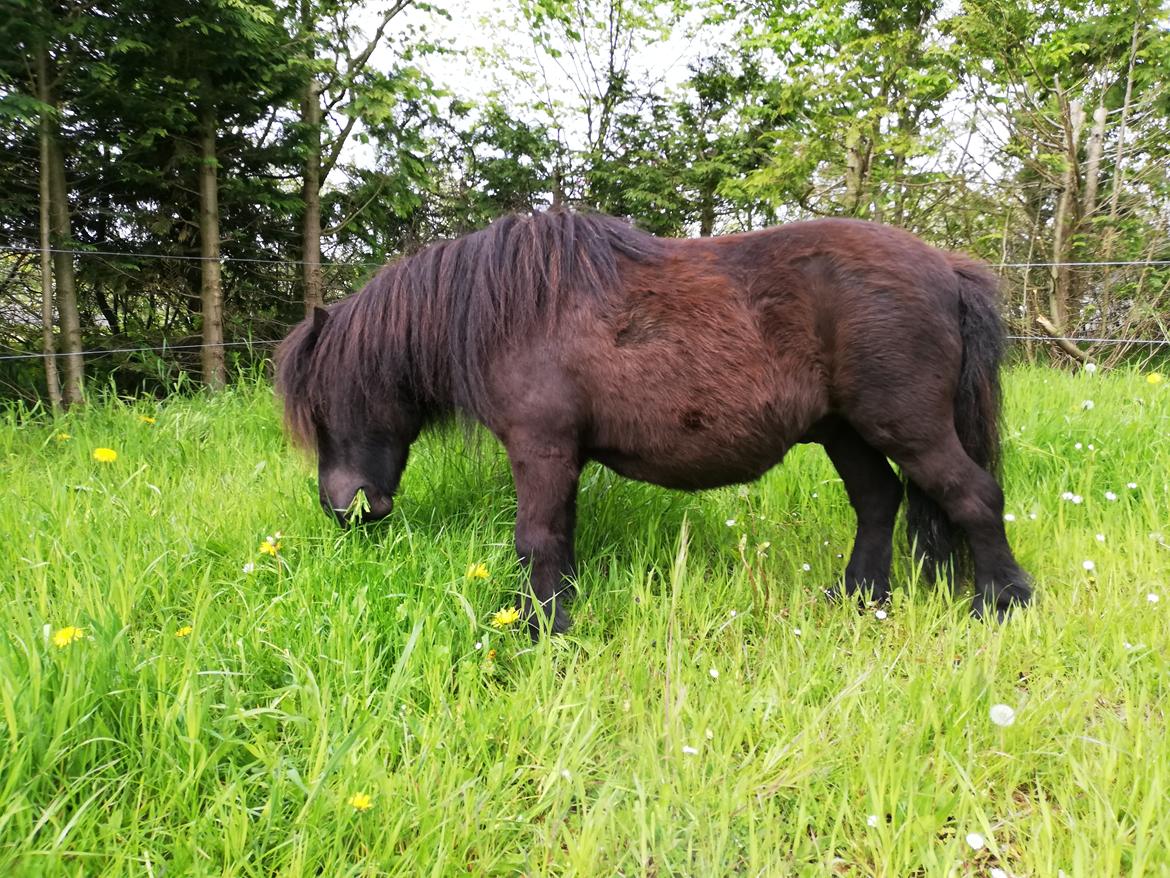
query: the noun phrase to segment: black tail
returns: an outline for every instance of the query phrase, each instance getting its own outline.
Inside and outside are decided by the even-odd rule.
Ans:
[[[967,454],[984,469],[997,476],[1000,462],[999,420],[1001,401],[999,374],[1005,343],[1003,326],[999,313],[998,280],[986,267],[964,257],[952,255],[950,259],[957,278],[959,293],[959,326],[963,350],[954,414],[956,432]],[[923,576],[929,580],[942,576],[950,580],[963,570],[967,560],[960,551],[961,536],[938,505],[911,482],[907,481],[907,521],[909,537],[923,566]]]

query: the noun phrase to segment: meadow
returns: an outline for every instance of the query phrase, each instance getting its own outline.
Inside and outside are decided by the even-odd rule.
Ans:
[[[1008,372],[1004,435],[1009,539],[1036,582],[1037,604],[1002,625],[971,622],[967,599],[920,580],[899,540],[893,605],[883,611],[827,602],[822,592],[841,575],[854,521],[841,484],[820,448],[801,447],[756,485],[697,494],[669,493],[590,467],[581,484],[578,543],[581,574],[571,633],[533,645],[520,625],[492,626],[520,583],[510,540],[515,501],[506,464],[494,441],[447,431],[416,445],[394,513],[385,523],[342,532],[319,511],[312,463],[286,444],[269,386],[260,378],[219,393],[158,401],[106,399],[58,419],[10,406],[0,420],[0,876],[551,875],[1170,876],[1170,665],[1170,387],[1136,371],[1090,374],[1021,367]]]

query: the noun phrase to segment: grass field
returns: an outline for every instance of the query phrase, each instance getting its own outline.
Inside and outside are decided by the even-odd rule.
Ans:
[[[468,449],[458,434],[429,437],[417,446],[389,522],[342,533],[319,512],[313,467],[284,443],[270,391],[263,383],[166,403],[109,401],[57,421],[10,410],[0,425],[0,876],[549,875],[936,875],[1087,876],[1170,875],[1170,664],[1170,388],[1135,373],[1092,375],[1021,369],[1009,373],[1005,427],[1009,538],[1036,580],[1038,604],[1003,627],[970,622],[965,603],[918,582],[899,543],[894,603],[885,618],[822,599],[848,554],[854,520],[841,485],[820,449],[800,448],[757,485],[694,495],[666,492],[590,468],[582,481],[578,549],[582,572],[571,634],[533,646],[520,628],[493,629],[491,614],[510,603],[519,579],[510,543],[514,497],[503,457],[490,439]],[[1012,725],[992,722],[995,704],[1014,709]],[[117,452],[112,463],[93,459],[99,446]]]

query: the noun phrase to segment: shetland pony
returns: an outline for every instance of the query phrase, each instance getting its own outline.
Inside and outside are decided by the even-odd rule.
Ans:
[[[342,524],[360,489],[367,521],[388,515],[412,443],[427,426],[457,415],[482,423],[506,448],[517,492],[515,547],[530,583],[520,604],[535,637],[543,627],[561,633],[569,623],[564,597],[573,576],[577,480],[586,461],[594,460],[627,477],[685,491],[757,480],[796,443],[819,442],[838,471],[857,517],[856,539],[842,582],[846,594],[881,602],[889,596],[893,525],[905,492],[909,533],[929,577],[949,569],[963,536],[975,571],[974,615],[997,615],[1029,602],[1032,588],[1009,548],[1002,519],[1004,497],[995,475],[998,457],[999,369],[1004,345],[994,276],[967,257],[937,250],[904,231],[864,221],[824,219],[715,238],[661,240],[605,215],[557,211],[504,217],[482,230],[431,246],[386,266],[359,293],[314,313],[290,333],[278,352],[277,386],[293,440],[317,452],[321,506]]]

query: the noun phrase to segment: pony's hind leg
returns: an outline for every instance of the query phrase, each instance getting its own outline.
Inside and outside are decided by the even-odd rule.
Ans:
[[[514,436],[506,444],[517,493],[515,548],[521,563],[528,571],[528,590],[521,598],[521,611],[535,640],[545,624],[554,633],[564,633],[570,622],[565,603],[575,565],[574,540],[576,497],[581,466],[578,448],[568,443],[552,442],[543,438]]]
[[[884,603],[889,597],[893,531],[902,496],[902,485],[884,455],[865,442],[851,426],[843,422],[820,440],[842,480],[857,519],[857,531],[851,555],[844,576],[845,594]]]
[[[1003,520],[1004,494],[996,479],[967,454],[952,426],[948,425],[936,438],[914,433],[911,440],[886,434],[888,443],[884,449],[910,479],[938,504],[951,521],[966,534],[974,564],[976,592],[971,612],[978,617],[992,611],[1002,620],[1014,606],[1023,606],[1030,602],[1032,590],[1027,576],[1015,560],[1007,540]]]

